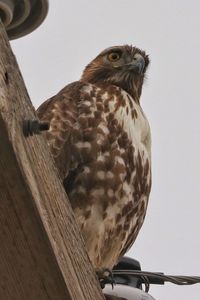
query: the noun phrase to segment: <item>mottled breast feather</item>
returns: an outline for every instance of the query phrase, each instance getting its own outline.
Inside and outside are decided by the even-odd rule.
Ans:
[[[151,185],[150,150],[151,141],[149,124],[139,104],[135,102],[131,96],[119,87],[109,84],[95,84],[76,82],[67,86],[55,96],[42,104],[38,110],[38,116],[41,120],[50,122],[50,130],[45,134],[75,214],[77,222],[82,232],[90,259],[95,268],[112,268],[134,242],[141,227],[145,217]]]

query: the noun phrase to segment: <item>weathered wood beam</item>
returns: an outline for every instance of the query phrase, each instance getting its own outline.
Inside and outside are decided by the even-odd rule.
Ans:
[[[31,103],[14,56],[12,52],[3,26],[0,23],[0,298],[8,300],[26,300],[45,299],[59,300],[63,299],[76,300],[100,300],[104,298],[85,250],[83,241],[79,233],[70,204],[67,198],[45,141],[41,135],[25,138],[22,129],[23,119],[35,119],[35,111]],[[36,59],[33,54],[30,60]]]

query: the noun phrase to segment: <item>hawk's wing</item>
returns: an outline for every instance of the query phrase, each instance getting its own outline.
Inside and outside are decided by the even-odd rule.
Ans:
[[[57,167],[59,170],[62,179],[64,179],[68,173],[71,166],[71,159],[72,155],[71,142],[70,138],[75,124],[77,119],[78,112],[77,111],[78,103],[80,100],[80,92],[81,88],[84,84],[80,82],[75,82],[68,85],[59,92],[58,94],[44,102],[37,110],[37,114],[40,120],[46,122],[50,123],[50,130],[46,134],[47,139],[56,163]]]

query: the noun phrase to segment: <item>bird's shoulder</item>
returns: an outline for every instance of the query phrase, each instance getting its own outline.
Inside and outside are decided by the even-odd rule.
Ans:
[[[44,118],[48,111],[51,111],[54,107],[56,103],[56,107],[57,106],[60,104],[61,106],[63,102],[68,102],[72,99],[77,99],[79,95],[81,88],[86,84],[80,81],[76,81],[67,85],[62,89],[55,95],[42,103],[38,108],[37,110],[37,114],[40,119],[44,119]]]

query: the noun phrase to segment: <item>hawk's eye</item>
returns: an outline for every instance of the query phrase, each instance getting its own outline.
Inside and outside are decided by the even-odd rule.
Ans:
[[[118,61],[121,57],[120,53],[116,52],[112,52],[108,54],[108,60],[112,62],[114,62]]]

